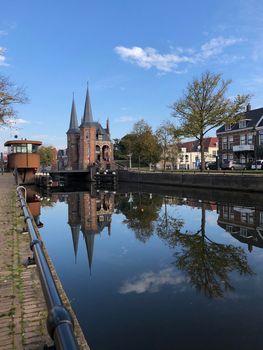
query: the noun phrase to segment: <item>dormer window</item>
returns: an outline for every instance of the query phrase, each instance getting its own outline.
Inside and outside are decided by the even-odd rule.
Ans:
[[[231,124],[225,124],[225,131],[231,130],[232,126]]]
[[[240,120],[239,123],[239,128],[245,128],[246,126],[246,120],[244,119],[242,120]]]

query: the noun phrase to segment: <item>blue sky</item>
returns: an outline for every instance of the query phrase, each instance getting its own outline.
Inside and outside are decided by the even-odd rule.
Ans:
[[[92,1],[86,0],[34,1],[9,0],[1,2],[0,35],[0,48],[5,49],[4,54],[0,56],[0,72],[8,76],[19,85],[25,85],[30,100],[29,104],[18,107],[18,136],[42,140],[45,144],[60,147],[66,147],[66,132],[68,128],[72,96],[74,90],[78,117],[80,121],[83,111],[87,80],[89,85],[94,119],[104,124],[109,117],[112,138],[121,137],[130,131],[135,121],[144,118],[155,130],[164,120],[171,119],[169,105],[181,96],[188,82],[194,77],[207,70],[223,74],[224,78],[233,80],[228,96],[233,96],[239,93],[252,94],[252,108],[263,107],[263,2],[259,0],[198,0],[177,1],[173,0],[102,0]],[[0,130],[0,143],[13,136],[14,132]]]

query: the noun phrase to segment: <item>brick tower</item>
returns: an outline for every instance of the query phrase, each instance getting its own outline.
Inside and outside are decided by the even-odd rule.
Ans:
[[[87,89],[86,98],[83,118],[80,127],[79,153],[79,169],[87,169],[88,166],[95,164],[96,160],[96,123],[93,122],[93,118],[90,101],[89,92],[88,87]]]

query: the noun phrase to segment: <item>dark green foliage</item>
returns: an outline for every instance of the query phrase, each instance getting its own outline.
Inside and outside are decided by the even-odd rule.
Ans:
[[[132,161],[142,165],[148,165],[151,163],[155,163],[159,161],[161,153],[161,148],[158,142],[157,137],[153,134],[152,129],[143,119],[134,124],[132,133],[126,135],[120,140],[119,145],[119,150],[121,154],[126,156],[127,160],[128,155],[132,155]]]

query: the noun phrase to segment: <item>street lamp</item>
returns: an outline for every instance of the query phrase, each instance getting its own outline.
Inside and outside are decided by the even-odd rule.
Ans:
[[[127,155],[129,158],[129,167],[131,170],[132,165],[131,167],[131,161],[132,153],[131,153]]]

